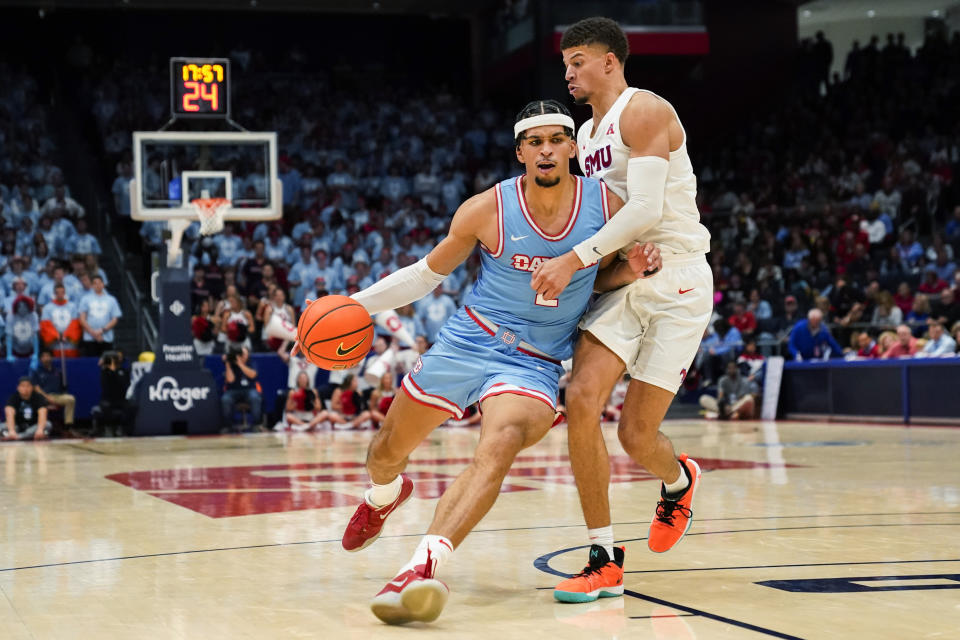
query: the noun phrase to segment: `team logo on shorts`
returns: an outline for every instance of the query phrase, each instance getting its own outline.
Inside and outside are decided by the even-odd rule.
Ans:
[[[501,338],[504,343],[508,345],[513,344],[516,340],[516,334],[510,331],[504,331]]]
[[[422,361],[420,357],[418,357],[417,361],[416,361],[412,370],[412,374],[417,374],[421,371],[422,367]]]

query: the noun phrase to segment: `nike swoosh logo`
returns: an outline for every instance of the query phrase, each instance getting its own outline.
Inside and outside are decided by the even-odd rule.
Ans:
[[[519,236],[513,236],[511,233],[511,241],[518,241],[524,239],[528,237],[528,235]]]
[[[598,255],[603,256],[603,254],[599,251],[597,247],[592,247],[593,251]]]
[[[402,579],[395,579],[393,580],[389,583],[387,584],[400,588],[402,588],[406,582],[406,578]]]
[[[344,350],[342,341],[337,347],[336,352],[338,356],[347,356],[361,346],[366,339],[364,336],[356,345]]]
[[[695,289],[696,288],[691,288],[686,290],[680,289],[678,289],[678,293],[681,295],[682,295],[691,291]]]

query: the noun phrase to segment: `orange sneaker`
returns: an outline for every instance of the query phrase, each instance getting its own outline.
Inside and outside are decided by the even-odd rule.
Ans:
[[[683,454],[678,458],[683,470],[687,475],[690,484],[682,495],[672,499],[667,497],[663,484],[661,484],[661,498],[657,505],[656,513],[649,530],[648,539],[648,546],[651,551],[661,553],[670,550],[685,534],[691,525],[693,516],[691,507],[694,495],[701,476],[701,471],[697,463]]]
[[[559,583],[554,590],[554,597],[557,601],[569,603],[581,603],[594,601],[601,597],[613,597],[622,596],[624,591],[623,580],[624,547],[614,547],[614,560],[610,559],[604,547],[595,544],[590,547],[589,564],[578,574]]]

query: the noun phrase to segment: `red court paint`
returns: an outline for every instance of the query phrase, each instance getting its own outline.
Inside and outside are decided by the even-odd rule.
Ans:
[[[328,462],[224,467],[197,467],[126,472],[108,475],[108,479],[212,518],[220,518],[339,507],[356,505],[369,480],[362,462]],[[503,483],[501,493],[540,490],[550,485],[572,486],[576,483],[565,455],[518,456],[507,477],[525,484]],[[407,474],[415,482],[414,495],[422,499],[438,499],[471,460],[467,458],[435,458],[411,461]],[[625,455],[612,455],[611,460],[611,483],[643,482],[657,479]],[[776,466],[764,462],[703,458],[696,458],[703,471],[769,468]]]

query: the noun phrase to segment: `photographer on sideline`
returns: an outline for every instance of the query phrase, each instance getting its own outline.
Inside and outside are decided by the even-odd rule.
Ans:
[[[714,415],[723,420],[749,420],[753,418],[756,406],[756,399],[760,391],[756,383],[741,375],[739,365],[735,362],[728,362],[726,370],[726,374],[720,378],[718,385],[718,393],[716,398],[705,394],[700,397],[700,404],[710,415]]]
[[[225,365],[225,387],[221,400],[223,427],[227,430],[231,429],[235,404],[239,402],[249,403],[252,425],[259,425],[262,418],[261,412],[262,400],[257,381],[258,374],[255,367],[249,361],[249,350],[245,347],[230,347],[228,351],[223,357]]]
[[[17,388],[7,401],[5,409],[6,424],[2,432],[2,440],[25,440],[29,439],[40,440],[47,438],[47,411],[46,402],[42,396],[35,392],[34,386],[29,377],[20,377]]]
[[[93,437],[105,436],[111,437],[124,435],[125,429],[124,423],[128,420],[126,393],[128,386],[128,375],[126,369],[122,365],[122,356],[118,351],[107,350],[102,355],[98,363],[100,368],[101,396],[99,404],[93,408],[91,415],[94,424]]]
[[[73,428],[76,401],[75,397],[68,392],[65,385],[63,373],[53,362],[52,351],[45,349],[41,351],[38,365],[31,370],[31,380],[34,384],[36,390],[48,403],[63,407],[64,413],[64,427],[68,430]]]

